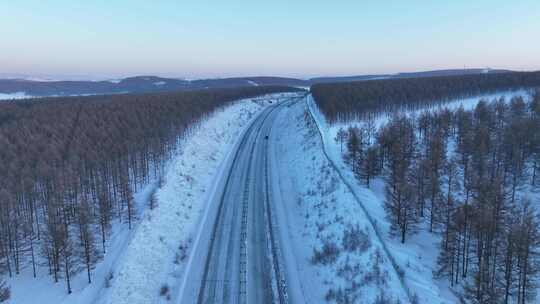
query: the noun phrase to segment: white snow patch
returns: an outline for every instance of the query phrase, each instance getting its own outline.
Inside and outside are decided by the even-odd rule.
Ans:
[[[55,78],[37,77],[23,77],[22,80],[38,82],[53,82],[62,81]]]
[[[152,83],[156,86],[162,86],[166,84],[166,82],[164,81],[160,81]]]
[[[0,100],[13,100],[20,99],[31,98],[34,96],[28,95],[24,92],[16,92],[14,93],[0,93]]]

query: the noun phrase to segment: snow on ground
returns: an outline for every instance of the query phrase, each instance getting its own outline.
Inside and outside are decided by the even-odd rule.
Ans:
[[[215,113],[203,123],[194,128],[184,141],[172,162],[165,177],[164,185],[156,191],[157,207],[145,213],[111,281],[111,288],[105,290],[105,295],[96,303],[164,303],[176,298],[193,240],[210,195],[212,186],[220,171],[222,164],[230,153],[242,130],[267,103],[259,98],[256,102],[250,99],[239,101]]]
[[[446,280],[433,278],[432,272],[436,267],[440,236],[429,233],[427,228],[420,228],[420,232],[410,237],[406,244],[401,244],[398,239],[390,236],[390,224],[387,219],[383,204],[385,198],[384,191],[384,181],[380,178],[375,178],[371,189],[358,182],[347,165],[345,164],[340,151],[340,146],[334,139],[340,127],[346,130],[349,126],[361,123],[361,121],[353,121],[329,124],[317,107],[313,98],[309,96],[307,102],[323,134],[325,148],[329,156],[338,167],[348,181],[359,198],[364,204],[366,210],[375,221],[383,239],[396,262],[405,273],[405,282],[410,291],[418,296],[420,303],[454,303],[458,301],[455,295],[450,289]],[[452,101],[445,104],[405,113],[407,115],[416,115],[426,109],[437,111],[443,108],[456,109],[462,106],[466,110],[473,109],[481,98],[490,101],[504,97],[506,102],[510,101],[512,97],[519,96],[528,97],[528,91],[520,90],[492,94]],[[391,114],[384,113],[375,117],[375,124],[377,128],[388,122]]]
[[[8,284],[11,288],[11,303],[18,304],[34,304],[38,298],[40,304],[52,303],[56,304],[65,303],[93,303],[100,296],[102,288],[107,284],[107,278],[119,263],[122,257],[122,254],[135,230],[129,230],[127,222],[122,222],[115,220],[112,224],[112,229],[106,244],[106,253],[103,258],[92,272],[92,284],[88,284],[86,271],[82,271],[74,276],[71,281],[73,293],[68,295],[65,281],[62,278],[58,283],[54,283],[53,279],[48,273],[47,267],[41,267],[37,268],[37,277],[33,278],[31,266],[22,269],[21,274],[7,280]],[[134,218],[140,218],[142,211],[146,206],[149,198],[157,186],[154,180],[138,191],[134,196],[135,208],[136,213]],[[28,292],[30,285],[32,292]]]
[[[378,296],[384,295],[388,298],[401,299],[401,303],[407,303],[407,295],[400,283],[398,276],[387,259],[371,225],[345,185],[341,182],[337,173],[330,165],[322,151],[322,143],[313,120],[309,117],[305,103],[299,102],[291,107],[288,113],[284,113],[279,117],[273,132],[280,135],[275,144],[271,146],[271,157],[273,164],[273,180],[280,182],[276,186],[281,192],[276,205],[277,213],[287,227],[281,230],[287,231],[295,261],[291,262],[286,256],[288,267],[294,267],[300,279],[300,291],[305,298],[305,303],[322,303],[327,301],[345,303],[348,299],[355,303],[374,303]]]
[[[247,80],[248,83],[253,86],[259,86],[259,84],[254,81],[250,80]]]
[[[31,98],[34,96],[28,95],[24,92],[16,92],[14,93],[0,93],[0,100],[11,100],[18,99]]]
[[[439,111],[445,108],[452,110],[455,110],[462,106],[464,110],[469,110],[474,109],[480,100],[492,101],[496,99],[504,98],[505,102],[510,102],[513,97],[520,96],[526,97],[530,96],[531,91],[523,89],[521,90],[507,91],[459,99],[448,101],[436,102],[431,106],[421,107],[423,108],[411,111],[401,111],[400,114],[411,115],[418,115],[425,110],[434,111]],[[362,118],[358,118],[351,120],[338,122],[331,124],[327,124],[327,126],[330,130],[331,138],[334,138],[340,128],[346,129],[350,126],[362,122]],[[374,115],[374,124],[377,129],[387,123],[396,112],[397,111],[389,112],[378,113]],[[320,113],[322,119],[324,115]]]

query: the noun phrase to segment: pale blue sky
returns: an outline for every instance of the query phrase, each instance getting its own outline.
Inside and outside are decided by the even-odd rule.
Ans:
[[[540,69],[540,0],[510,1],[506,0],[448,1],[338,1],[298,0],[246,1],[168,0],[156,1],[128,0],[123,1],[31,0],[0,0],[0,72],[37,75],[86,75],[94,77],[114,77],[143,74],[197,78],[245,75],[277,75],[303,77],[319,75],[371,74],[448,68],[483,67],[535,70]]]

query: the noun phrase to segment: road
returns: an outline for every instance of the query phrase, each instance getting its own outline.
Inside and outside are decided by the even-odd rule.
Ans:
[[[190,261],[180,299],[180,303],[292,303],[288,296],[285,264],[282,259],[279,236],[275,231],[279,226],[273,212],[272,196],[269,190],[272,182],[268,170],[268,148],[273,124],[280,111],[286,110],[288,105],[299,98],[288,98],[274,103],[263,110],[254,120],[245,132],[237,148],[229,168],[222,174],[221,185],[217,185],[215,200],[212,211],[203,222],[203,227]]]

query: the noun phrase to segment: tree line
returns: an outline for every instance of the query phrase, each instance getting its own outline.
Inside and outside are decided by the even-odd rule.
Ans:
[[[461,108],[454,110],[424,111],[417,115],[396,114],[385,124],[376,130],[372,117],[358,125],[339,130],[335,139],[343,148],[344,158],[358,178],[369,187],[374,177],[382,177],[385,184],[385,198],[384,207],[391,225],[391,232],[404,244],[411,235],[423,228],[440,236],[440,250],[438,258],[438,268],[433,271],[436,276],[447,278],[452,286],[459,286],[463,292],[463,298],[469,303],[534,303],[540,277],[540,221],[538,215],[538,204],[540,156],[540,89],[527,100],[517,96],[509,100],[481,100],[472,111]]]
[[[316,84],[311,87],[311,91],[319,108],[330,122],[353,120],[371,112],[384,111],[392,111],[399,108],[415,109],[429,104],[442,103],[448,100],[501,91],[535,87],[540,86],[540,72],[509,72],[507,73],[450,76],[415,78],[387,79],[342,83]]]
[[[0,103],[0,274],[12,276],[20,273],[23,268],[31,267],[34,277],[39,268],[45,268],[56,283],[63,278],[67,284],[67,292],[71,293],[70,276],[86,270],[88,282],[92,282],[92,270],[107,251],[107,240],[114,220],[127,223],[131,229],[134,218],[133,192],[149,182],[149,178],[162,176],[164,165],[178,147],[180,140],[196,122],[200,121],[217,109],[235,100],[271,93],[297,90],[285,87],[262,87],[256,87],[156,94],[50,98],[13,102]],[[4,281],[0,281],[0,298],[10,297]]]

